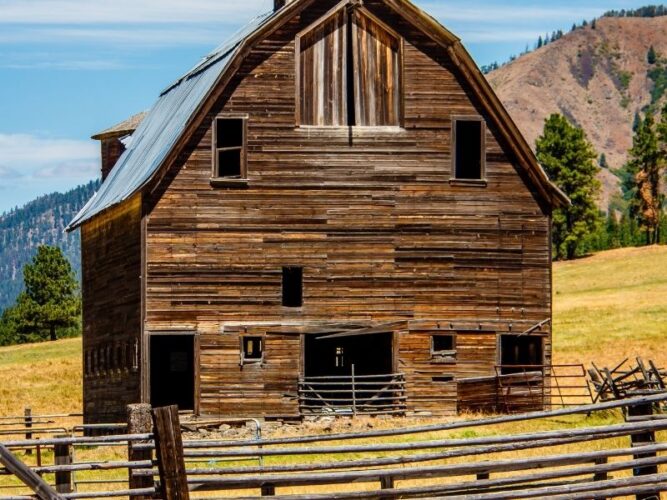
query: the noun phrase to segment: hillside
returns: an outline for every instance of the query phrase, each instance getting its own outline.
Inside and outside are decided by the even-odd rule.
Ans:
[[[667,336],[667,247],[650,247],[609,251],[576,261],[555,263],[554,268],[554,364],[583,363],[588,366],[592,361],[601,366],[611,366],[626,357],[633,358],[637,356],[655,360],[661,367],[667,367],[667,351],[664,347]],[[79,411],[81,406],[81,338],[0,348],[0,380],[13,380],[0,385],[0,415],[21,414],[24,406],[32,405],[36,413],[54,411]],[[13,376],[17,373],[22,373],[21,379]]]
[[[46,244],[60,247],[72,264],[78,276],[80,272],[80,239],[78,231],[71,234],[64,233],[64,228],[98,188],[100,181],[92,181],[65,193],[54,193],[40,197],[24,206],[0,216],[0,311],[12,304],[22,287],[22,268],[33,256],[39,245]]]
[[[644,18],[622,17],[606,17],[597,20],[593,29],[589,24],[535,51],[525,55],[489,74],[488,79],[531,145],[542,132],[544,120],[550,113],[559,112],[583,128],[599,154],[605,153],[610,167],[617,168],[625,163],[627,151],[632,146],[632,129],[635,113],[652,104],[659,104],[664,101],[664,91],[667,84],[667,17]],[[601,207],[606,210],[611,195],[618,190],[618,179],[608,170],[603,170],[601,177],[604,186]],[[655,65],[648,64],[647,53],[652,44],[661,58]]]

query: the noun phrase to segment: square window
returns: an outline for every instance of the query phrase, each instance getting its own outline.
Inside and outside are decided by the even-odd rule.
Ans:
[[[303,267],[283,267],[282,272],[282,305],[285,307],[301,307],[303,303]]]
[[[455,162],[454,169],[454,173],[455,179],[468,180],[482,180],[484,175],[485,152],[484,151],[484,125],[482,121],[478,119],[458,119],[454,121],[453,145]]]
[[[246,142],[245,133],[246,123],[245,119],[239,118],[216,118],[214,126],[214,178],[224,178],[239,179],[245,177],[245,148]]]
[[[436,362],[449,363],[454,363],[456,358],[456,345],[455,336],[450,334],[442,334],[440,335],[433,335],[431,338],[431,356]]]
[[[263,341],[261,337],[242,337],[241,340],[242,344],[243,358],[245,362],[252,361],[261,361],[263,358]]]

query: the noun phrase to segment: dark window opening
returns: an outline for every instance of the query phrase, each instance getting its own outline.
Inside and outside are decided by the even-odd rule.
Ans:
[[[452,352],[455,348],[455,341],[453,335],[434,335],[432,338],[432,349],[433,353],[446,352]]]
[[[248,361],[261,361],[263,358],[263,339],[260,337],[241,337],[242,344],[243,360],[247,362]]]
[[[335,367],[338,368],[342,368],[345,366],[344,353],[344,348],[342,347],[336,347],[335,352]]]
[[[151,405],[155,407],[174,405],[178,405],[179,410],[194,410],[194,335],[162,335],[150,337],[150,375]]]
[[[218,178],[241,178],[245,176],[245,120],[240,118],[219,118],[215,120],[214,135],[215,144],[214,145],[215,152],[214,159],[215,163],[214,170],[214,176]]]
[[[433,382],[453,382],[454,380],[454,376],[448,375],[444,375],[440,376],[433,376],[432,379]]]
[[[536,336],[503,335],[501,338],[501,358],[502,374],[520,373],[526,371],[531,371],[531,369],[541,370],[543,363],[543,338]]]
[[[303,303],[303,267],[283,267],[282,272],[282,305],[285,307],[301,307]]]
[[[482,120],[471,120],[459,119],[454,122],[455,178],[465,180],[481,180],[484,174],[483,170],[484,158],[484,143],[483,138],[484,128]]]

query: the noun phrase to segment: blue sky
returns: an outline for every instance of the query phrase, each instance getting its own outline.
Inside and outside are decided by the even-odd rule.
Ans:
[[[89,136],[151,106],[161,90],[252,17],[271,8],[274,0],[247,0],[240,2],[225,0],[0,0],[0,213],[48,192],[65,190],[98,176],[99,147]],[[559,29],[569,30],[573,22],[593,18],[610,9],[630,8],[652,3],[647,0],[553,0],[549,3],[524,0],[497,1],[483,0],[454,1],[436,0],[415,0],[417,4],[433,15],[461,38],[479,64],[501,61],[533,44],[539,35]]]

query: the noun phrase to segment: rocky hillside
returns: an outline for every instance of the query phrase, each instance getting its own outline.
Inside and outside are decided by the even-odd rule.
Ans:
[[[70,234],[65,233],[64,229],[73,217],[99,187],[99,181],[93,181],[65,193],[54,193],[40,197],[24,206],[0,216],[0,311],[12,304],[22,287],[22,269],[25,263],[32,259],[37,247],[42,244],[46,244],[60,247],[68,258],[79,275],[80,269],[80,240],[78,231]]]
[[[632,125],[636,113],[652,105],[656,108],[665,100],[664,95],[667,84],[667,17],[644,18],[606,17],[566,35],[562,38],[515,60],[488,75],[488,79],[531,145],[541,133],[544,120],[550,113],[559,112],[583,128],[599,153],[604,153],[611,168],[618,168],[625,163],[627,151],[632,145]],[[618,179],[608,170],[603,170],[601,177],[604,187],[600,207],[606,209],[611,195],[618,190]],[[654,63],[649,65],[647,54],[652,45],[655,49],[659,59]]]

